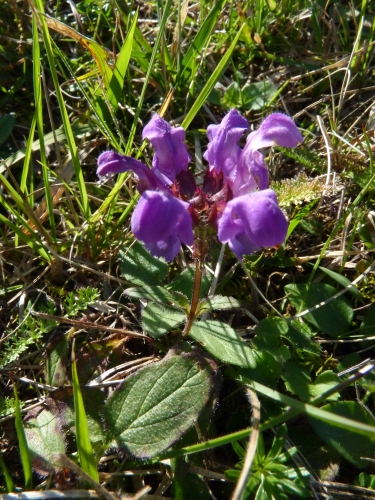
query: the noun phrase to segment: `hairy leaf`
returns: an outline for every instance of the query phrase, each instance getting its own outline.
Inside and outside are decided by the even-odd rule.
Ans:
[[[105,418],[108,430],[108,445],[118,447],[137,457],[151,457],[159,454],[168,448],[185,433],[199,416],[210,396],[213,375],[217,371],[214,363],[208,360],[195,350],[190,353],[185,353],[178,355],[170,354],[162,361],[147,367],[126,379],[123,385],[112,394],[105,407]]]
[[[186,320],[186,314],[183,312],[175,308],[153,303],[149,303],[142,311],[142,319],[145,332],[150,336],[154,338],[160,337],[168,332]]]
[[[152,286],[157,285],[161,285],[166,275],[169,266],[162,260],[151,256],[150,254],[140,242],[136,241],[127,251],[122,250],[119,252],[120,266],[121,273],[125,279],[134,284],[139,286],[146,285]]]
[[[210,353],[218,359],[224,362],[247,368],[251,368],[255,367],[255,359],[252,350],[230,326],[224,323],[217,321],[210,320],[194,322],[189,334],[193,339],[197,341]]]
[[[54,454],[59,453],[65,454],[65,445],[64,438],[61,432],[58,420],[49,410],[43,409],[42,411],[28,419],[25,426],[25,432],[31,456],[34,469],[41,475],[47,475],[56,468],[60,468],[59,464],[54,461]]]

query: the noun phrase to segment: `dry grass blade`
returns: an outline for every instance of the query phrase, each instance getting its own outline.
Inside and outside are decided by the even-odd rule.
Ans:
[[[103,331],[110,333],[120,334],[126,336],[138,338],[152,342],[152,339],[146,335],[139,333],[134,332],[124,329],[108,327],[104,325],[100,325],[87,321],[80,321],[62,317],[52,315],[43,313],[33,312],[33,315],[39,318],[58,322],[85,329],[90,328]]]
[[[60,491],[56,490],[36,491],[27,491],[20,493],[16,493],[0,494],[0,500],[40,500],[78,498],[91,499],[95,500],[100,498],[94,490],[74,489],[69,490]]]
[[[248,479],[253,461],[255,456],[259,435],[260,413],[260,403],[258,398],[255,392],[248,388],[247,387],[247,392],[251,399],[251,403],[253,411],[252,425],[253,423],[252,431],[250,435],[249,441],[241,473],[232,496],[230,500],[240,500]]]
[[[105,488],[95,481],[76,464],[63,454],[59,453],[60,454],[56,454],[56,460],[60,463],[65,467],[67,467],[80,477],[85,481],[89,483],[95,490],[98,494],[106,498],[106,500],[117,500],[115,496]]]

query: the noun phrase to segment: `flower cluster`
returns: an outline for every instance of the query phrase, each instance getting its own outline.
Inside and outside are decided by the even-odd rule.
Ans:
[[[236,109],[232,109],[223,119],[219,125],[210,125],[207,130],[209,142],[204,157],[209,164],[202,186],[197,186],[193,176],[188,170],[189,156],[185,142],[185,130],[181,127],[173,128],[156,113],[143,130],[143,139],[148,138],[155,150],[151,169],[138,160],[110,151],[102,153],[98,160],[97,175],[101,177],[133,170],[139,180],[137,186],[141,196],[132,216],[131,228],[136,238],[144,242],[151,254],[169,260],[174,260],[182,244],[192,245],[199,228],[210,226],[217,228],[219,241],[227,244],[239,259],[264,247],[278,246],[283,243],[287,230],[287,222],[279,207],[275,193],[269,187],[269,179],[264,157],[260,149],[276,145],[292,148],[304,140],[291,118],[277,112],[267,117],[256,131],[250,133],[243,149],[238,144],[244,132],[249,129],[249,125]],[[204,252],[201,247],[198,253],[201,259]]]

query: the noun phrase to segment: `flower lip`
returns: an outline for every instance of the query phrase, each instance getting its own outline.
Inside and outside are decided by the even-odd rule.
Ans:
[[[262,247],[267,247],[278,246],[284,241],[287,231],[288,224],[278,204],[275,192],[270,189],[263,190],[240,196],[228,202],[221,217],[218,222],[218,238],[223,243],[228,243],[233,252],[240,258],[246,253],[251,253]]]
[[[139,179],[138,190],[142,192],[148,189],[160,190],[168,193],[168,189],[162,181],[143,163],[131,157],[122,155],[112,151],[106,151],[99,156],[98,163],[97,174],[100,178],[129,171],[133,171]]]
[[[181,243],[191,245],[194,240],[194,236],[192,228],[192,218],[188,211],[189,203],[180,200],[167,193],[163,193],[156,191],[145,191],[142,195],[133,213],[131,224],[132,230],[136,238],[144,242],[151,254],[159,257],[163,257],[167,260],[173,260],[181,247]]]
[[[261,191],[269,187],[269,177],[263,154],[258,151],[260,149],[277,145],[290,148],[296,147],[298,143],[303,142],[304,138],[291,118],[280,113],[273,113],[266,118],[257,130],[250,133],[247,139],[246,144],[239,157],[236,172],[236,176],[231,180],[233,192],[237,196],[253,191],[258,187]]]
[[[257,150],[264,147],[276,146],[276,145],[289,148],[293,148],[304,141],[302,134],[300,133],[293,120],[288,116],[281,113],[272,113],[263,121],[258,129],[250,134],[247,139],[247,143],[245,147],[249,144],[252,150]]]

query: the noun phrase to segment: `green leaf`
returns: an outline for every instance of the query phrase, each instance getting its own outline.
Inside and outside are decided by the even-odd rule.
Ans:
[[[311,385],[311,380],[308,368],[299,362],[295,359],[290,359],[285,363],[284,367],[284,371],[282,377],[288,390],[299,397],[303,401],[308,401],[310,398],[309,386]]]
[[[247,85],[241,90],[242,107],[246,110],[250,110],[255,111],[260,110],[268,104],[268,103],[276,93],[277,89],[274,84],[270,81],[265,81],[263,82],[258,82]]]
[[[142,316],[143,326],[146,333],[153,338],[159,338],[186,320],[186,314],[174,308],[153,303],[151,303],[142,309]]]
[[[224,70],[230,59],[240,37],[244,26],[243,24],[238,31],[230,46],[226,51],[221,59],[193,104],[190,108],[183,121],[181,124],[182,127],[186,129],[190,124],[200,109],[206,101],[208,96]]]
[[[165,289],[165,287],[159,286],[143,286],[141,287],[133,287],[126,289],[123,293],[130,297],[138,299],[143,299],[149,301],[165,304],[171,305],[179,309],[184,309],[188,303],[186,297],[176,292],[171,292]]]
[[[290,301],[297,309],[299,312],[312,308],[314,309],[310,312],[303,316],[308,322],[326,334],[332,337],[339,337],[347,333],[353,315],[353,311],[348,302],[342,297],[338,297],[325,305],[325,301],[337,293],[335,288],[329,285],[320,283],[311,283],[309,287],[304,284],[291,284],[285,286],[285,290],[288,295]],[[314,308],[316,306],[320,307]]]
[[[83,386],[81,390],[87,421],[87,425],[90,441],[95,451],[102,447],[105,440],[102,419],[105,399],[106,395],[99,389],[95,387],[87,387]],[[61,428],[69,433],[76,434],[74,402],[74,397],[72,393],[72,388],[64,386],[50,392],[51,398],[48,402],[49,408],[57,417]]]
[[[282,335],[286,335],[288,331],[289,327],[287,321],[282,318],[272,317],[268,317],[261,321],[260,322],[255,331],[255,337],[252,341],[252,343],[256,349],[260,351],[263,350],[270,352],[278,350],[280,343],[280,339]]]
[[[196,63],[196,59],[202,52],[211,34],[211,32],[215,25],[218,17],[223,7],[224,0],[219,0],[215,2],[214,1],[212,9],[200,27],[200,28],[181,62],[180,71],[176,78],[177,86],[180,86],[182,81],[193,81],[194,77],[194,73],[193,68],[196,67],[195,71],[200,67]]]
[[[288,433],[287,426],[284,424],[278,428],[274,438],[271,449],[270,450],[267,454],[267,458],[274,458],[281,454],[283,450],[287,437]]]
[[[315,380],[313,384],[309,387],[309,391],[312,398],[318,397],[325,393],[340,383],[340,380],[337,375],[332,370],[327,370],[319,375]],[[328,400],[334,401],[340,398],[340,393],[335,393],[328,398]]]
[[[15,115],[16,114],[12,113],[10,114],[4,115],[0,117],[0,144],[4,143],[7,140],[11,133],[14,127],[15,123]]]
[[[277,389],[280,377],[282,373],[282,362],[285,347],[281,347],[278,352],[271,353],[264,350],[259,351],[254,349],[253,353],[256,366],[253,368],[239,369],[239,372],[250,379],[266,385],[271,388]]]
[[[324,267],[320,266],[319,269],[320,269],[326,274],[336,281],[345,288],[347,288],[349,293],[350,293],[358,300],[363,303],[364,303],[364,299],[359,291],[356,287],[351,285],[351,281],[349,279],[342,275]]]
[[[1,451],[0,453],[0,469],[2,472],[4,476],[5,481],[6,489],[8,493],[15,491],[15,486],[12,479],[11,475],[8,470],[4,460]]]
[[[14,390],[15,402],[15,424],[19,447],[21,459],[22,467],[24,475],[25,483],[25,487],[28,491],[32,489],[32,468],[31,459],[27,442],[24,428],[22,420],[21,409],[19,400],[17,390],[15,385],[13,385]]]
[[[230,108],[237,107],[239,103],[241,95],[239,86],[237,82],[232,82],[228,87],[226,90],[222,100],[222,104]]]
[[[375,335],[375,305],[373,302],[369,308],[366,313],[361,324],[359,332],[366,337]]]
[[[366,423],[331,412],[323,408],[318,408],[290,397],[282,393],[250,379],[240,374],[236,378],[239,382],[246,385],[265,396],[270,398],[277,402],[290,407],[294,408],[286,414],[276,417],[261,425],[261,430],[265,430],[294,417],[300,413],[305,413],[310,416],[347,430],[353,433],[366,436],[371,438],[371,440],[375,440],[375,427],[371,419],[371,425]]]
[[[32,489],[33,479],[33,472],[31,463],[31,459],[25,433],[25,430],[23,426],[22,419],[20,401],[19,402],[16,386],[13,384],[14,395],[16,415],[15,414],[16,427],[16,431],[18,440],[18,444],[20,449],[21,460],[23,472],[25,479],[25,487],[28,491]]]
[[[180,500],[190,500],[194,498],[201,500],[209,500],[212,498],[208,491],[207,487],[204,482],[203,479],[196,474],[189,471],[189,463],[183,458],[179,458],[172,461],[173,474],[172,493],[173,499]]]
[[[197,315],[200,315],[207,311],[216,310],[226,310],[237,309],[241,308],[241,302],[238,300],[231,297],[218,295],[211,298],[205,300],[199,303],[197,310]]]
[[[148,285],[150,286],[161,285],[165,278],[168,270],[168,266],[166,262],[162,260],[152,256],[140,242],[136,241],[127,251],[122,250],[119,252],[120,270],[123,277],[128,281],[136,285]]]
[[[47,354],[45,370],[46,383],[49,385],[58,387],[63,385],[65,379],[67,363],[68,347],[67,337],[64,336],[56,341],[50,343],[47,347]]]
[[[109,103],[111,103],[116,111],[121,97],[124,81],[132,50],[133,41],[138,15],[138,10],[135,14],[128,32],[123,46],[118,56],[109,85],[107,96]]]
[[[251,368],[255,367],[255,361],[253,353],[251,349],[234,330],[228,325],[218,321],[209,320],[207,321],[198,321],[194,323],[189,333],[192,338],[198,342],[210,353],[218,359],[224,362],[247,368]]]
[[[317,434],[327,443],[331,445],[344,457],[358,467],[366,467],[370,463],[361,459],[361,457],[368,457],[373,458],[375,450],[375,437],[370,438],[365,436],[355,435],[351,431],[338,427],[333,426],[325,422],[311,418],[309,418]],[[375,432],[374,420],[358,402],[350,401],[344,401],[331,403],[322,407],[321,409],[334,415],[350,419],[373,427]]]
[[[79,383],[77,372],[76,362],[75,359],[72,363],[72,378],[74,401],[76,436],[77,445],[81,468],[85,472],[97,482],[99,482],[99,477],[93,452],[88,431],[88,424],[84,405]]]
[[[58,419],[48,410],[39,408],[38,414],[28,419],[25,426],[25,432],[34,468],[40,475],[48,475],[56,468],[62,468],[59,464],[54,461],[54,453],[60,453],[65,454],[65,446],[64,439],[59,426]]]
[[[122,386],[115,390],[108,400],[104,412],[108,430],[108,445],[116,446],[137,457],[143,458],[158,455],[168,448],[184,434],[198,417],[209,399],[213,375],[216,370],[214,363],[204,358],[196,349],[191,352],[174,355],[173,351],[162,361],[147,367],[127,378]]]
[[[180,292],[186,296],[191,297],[193,293],[194,282],[195,272],[195,266],[191,266],[187,268],[180,274],[168,285],[168,289],[171,290]],[[200,290],[200,296],[201,298],[205,296],[209,288],[210,284],[210,280],[206,274],[202,278],[202,282]]]

